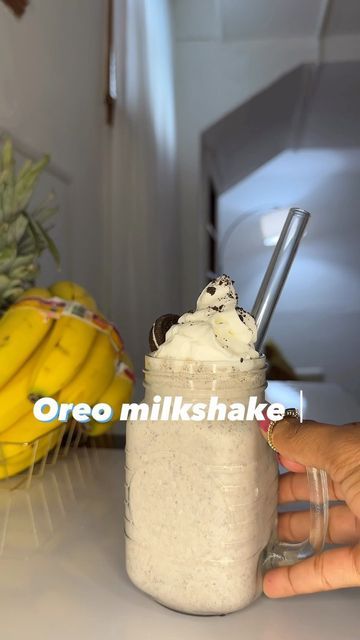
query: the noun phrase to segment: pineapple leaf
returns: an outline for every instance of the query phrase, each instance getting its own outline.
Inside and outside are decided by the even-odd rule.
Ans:
[[[32,215],[33,219],[37,222],[41,224],[45,222],[50,218],[55,215],[57,211],[57,207],[43,207],[43,208],[36,210]]]
[[[14,164],[13,145],[11,138],[7,138],[4,142],[2,150],[2,169],[13,173]]]
[[[18,173],[17,177],[17,181],[19,181],[27,175],[30,171],[32,167],[33,163],[31,160],[27,159],[23,164],[21,168]]]
[[[0,293],[3,293],[8,288],[11,283],[10,279],[4,274],[0,274]]]
[[[31,230],[35,244],[38,255],[41,253],[44,248],[47,248],[50,252],[58,268],[60,267],[60,255],[56,246],[54,242],[42,225],[38,222],[32,219],[30,215],[26,211],[24,213],[27,217],[29,223],[29,227]]]
[[[54,206],[54,197],[52,193],[32,212],[25,211],[41,173],[49,161],[49,156],[44,156],[36,162],[27,159],[16,174],[15,167],[14,148],[11,140],[7,139],[1,144],[0,153],[0,315],[22,292],[34,284],[39,268],[38,258],[45,249],[49,250],[58,266],[60,261],[59,253],[52,239],[49,235],[49,231],[53,226],[50,222],[57,210]]]
[[[12,182],[8,182],[4,187],[2,194],[2,211],[3,219],[6,221],[10,220],[13,215],[13,210],[14,190],[14,186]]]
[[[9,225],[7,232],[7,238],[9,242],[14,242],[18,245],[25,233],[28,226],[28,220],[26,216],[21,212],[18,217],[11,223]]]
[[[27,254],[29,255],[17,255],[15,260],[14,262],[14,266],[20,266],[25,265],[27,266],[32,265],[32,269],[36,267],[36,258],[31,254]]]
[[[24,292],[24,288],[21,286],[14,286],[9,289],[6,290],[2,295],[3,298],[9,302],[13,302]]]
[[[40,255],[42,249],[41,244],[41,238],[37,228],[36,224],[28,213],[24,211],[25,212],[23,212],[26,217],[28,221],[28,227],[33,244],[36,255]]]
[[[0,174],[0,186],[5,185],[10,181],[11,177],[11,171],[8,169],[3,169]]]
[[[60,269],[60,255],[55,243],[51,237],[40,223],[37,223],[39,228],[40,229],[44,239],[47,248],[50,252],[59,271]]]
[[[17,253],[16,249],[16,245],[11,245],[13,246],[8,246],[0,250],[0,273],[2,274],[8,271],[13,264],[16,258]]]
[[[17,179],[14,191],[13,208],[14,213],[25,208],[27,205],[32,195],[36,183],[42,171],[49,162],[49,156],[47,154],[36,163],[31,163],[27,171],[25,171],[21,177]]]

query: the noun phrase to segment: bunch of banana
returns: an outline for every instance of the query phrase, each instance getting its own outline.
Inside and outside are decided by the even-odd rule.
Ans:
[[[96,311],[96,303],[83,288],[71,282],[62,281],[47,289],[31,289],[23,297],[60,298],[75,304],[75,313],[66,313],[54,321],[37,308],[23,305],[11,307],[0,320],[0,478],[16,474],[40,459],[55,446],[61,436],[60,422],[56,419],[50,422],[39,422],[33,415],[33,401],[39,397],[48,396],[55,397],[59,403],[75,403],[84,402],[93,405],[99,401],[107,402],[114,407],[116,418],[119,414],[121,404],[131,397],[132,380],[119,369],[119,356],[124,360],[128,357],[122,352],[120,355],[107,334],[76,315],[76,307],[80,306]],[[109,429],[109,423],[102,425],[95,423],[90,430],[92,435],[98,435],[97,426],[103,430]]]
[[[7,429],[27,413],[32,412],[33,404],[29,398],[29,387],[31,378],[35,369],[38,364],[40,355],[51,334],[50,330],[53,326],[54,320],[36,308],[13,305],[0,320],[0,432]],[[31,288],[18,299],[37,297],[45,299],[50,298],[51,294],[49,290],[44,288]]]

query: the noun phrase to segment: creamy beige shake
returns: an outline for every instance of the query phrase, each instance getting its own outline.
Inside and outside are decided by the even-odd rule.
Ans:
[[[225,418],[221,420],[182,421],[130,421],[127,426],[126,463],[126,558],[128,575],[134,584],[160,602],[179,611],[206,615],[227,613],[246,606],[261,593],[261,564],[264,552],[276,528],[277,465],[254,421],[231,421]],[[228,277],[224,276],[209,284],[199,297],[196,311],[180,317],[163,336],[154,335],[156,350],[145,360],[145,402],[151,405],[155,396],[182,396],[184,402],[208,402],[212,395],[227,406],[235,402],[247,404],[249,396],[257,396],[258,403],[264,400],[265,378],[265,360],[255,351],[256,329],[253,318],[238,306],[233,284]]]

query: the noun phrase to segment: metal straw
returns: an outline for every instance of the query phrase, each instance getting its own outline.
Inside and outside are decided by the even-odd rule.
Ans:
[[[310,213],[300,208],[291,208],[288,215],[264,277],[252,310],[252,314],[256,321],[258,333],[256,347],[258,351],[261,349],[271,318],[291,267],[294,258],[307,224],[310,217]]]

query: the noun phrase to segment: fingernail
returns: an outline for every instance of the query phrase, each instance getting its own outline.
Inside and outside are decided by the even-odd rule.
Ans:
[[[265,416],[263,420],[259,421],[258,422],[260,429],[266,434],[267,434],[271,421],[267,416],[267,407],[270,405],[267,405],[267,406],[263,413]]]
[[[266,417],[264,420],[258,422],[260,429],[265,433],[267,433],[270,425],[270,419]]]

